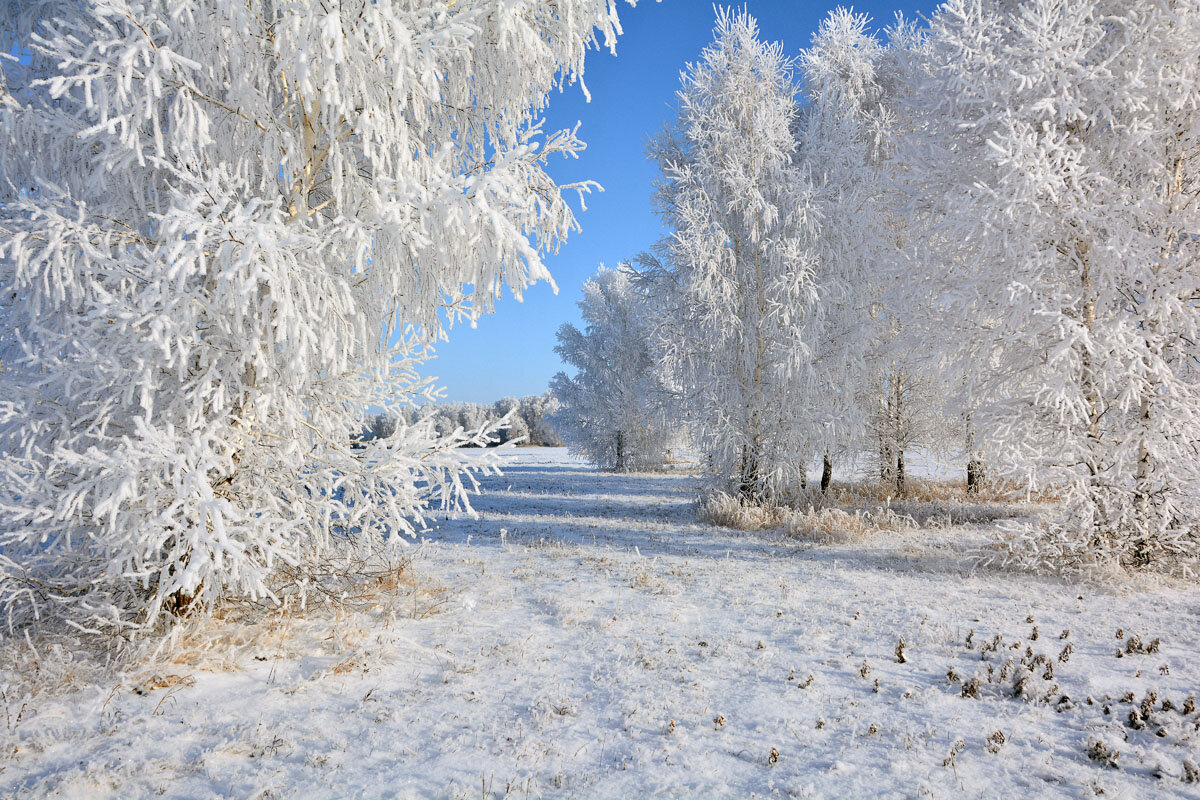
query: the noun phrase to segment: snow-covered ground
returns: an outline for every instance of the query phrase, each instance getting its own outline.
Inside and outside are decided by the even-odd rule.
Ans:
[[[214,622],[172,661],[143,665],[101,685],[29,694],[30,675],[0,674],[4,704],[0,796],[126,797],[692,797],[1197,797],[1200,785],[1183,782],[1185,763],[1200,762],[1200,716],[1186,702],[1200,684],[1200,591],[1175,587],[1124,593],[972,568],[969,553],[982,540],[982,527],[914,529],[832,547],[696,523],[696,478],[685,474],[618,476],[596,472],[559,451],[528,448],[513,453],[503,476],[487,479],[477,519],[443,520],[416,550],[403,582],[360,612],[316,613],[273,623]],[[48,684],[66,685],[72,656],[50,652],[38,656]],[[1118,754],[1115,768],[1088,756],[1095,741]],[[1021,662],[1037,664],[1015,697]],[[903,637],[905,664],[895,653]]]

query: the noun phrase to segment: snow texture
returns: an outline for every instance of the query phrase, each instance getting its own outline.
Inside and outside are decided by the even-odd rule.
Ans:
[[[446,519],[427,533],[394,597],[356,614],[312,613],[231,645],[126,672],[117,683],[50,693],[43,678],[71,667],[71,655],[40,655],[41,695],[23,696],[30,674],[0,673],[6,711],[0,750],[0,796],[175,797],[542,797],[546,796],[1011,797],[1196,797],[1196,785],[1182,782],[1186,759],[1200,760],[1196,713],[1184,704],[1200,682],[1200,594],[1172,583],[1126,595],[1023,575],[972,570],[968,552],[986,537],[982,526],[914,529],[841,546],[820,547],[771,532],[742,533],[694,523],[697,478],[684,472],[617,476],[595,471],[558,449],[511,450],[504,475],[487,477],[477,519]],[[1014,698],[1014,677],[986,679],[1025,653],[1048,655],[1055,677],[1032,676]],[[236,623],[213,621],[207,635],[238,641]],[[1116,769],[1088,756],[1117,749]],[[1147,722],[1140,723],[1143,700],[1156,691]],[[978,676],[978,698],[962,695]],[[1057,683],[1050,703],[1037,699]]]

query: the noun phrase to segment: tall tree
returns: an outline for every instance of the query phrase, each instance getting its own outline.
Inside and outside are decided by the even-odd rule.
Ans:
[[[589,46],[612,46],[619,30],[616,1],[412,0],[252,3],[230,0],[75,0],[0,7],[0,288],[0,554],[0,597],[16,622],[56,608],[83,626],[149,624],[163,608],[207,602],[225,594],[269,597],[271,569],[332,545],[343,534],[388,536],[409,531],[430,503],[465,503],[455,436],[436,439],[428,424],[402,428],[361,457],[348,446],[367,407],[419,399],[428,389],[416,371],[445,322],[489,311],[502,285],[518,295],[532,281],[550,279],[542,258],[577,226],[563,191],[544,170],[549,157],[582,147],[572,131],[545,134],[539,120],[550,90],[579,79]]]
[[[658,208],[671,233],[662,248],[671,275],[667,326],[662,326],[665,370],[681,393],[683,413],[693,427],[695,439],[723,482],[730,482],[744,500],[770,503],[781,488],[797,481],[804,468],[796,457],[804,445],[802,387],[811,377],[811,353],[805,334],[817,304],[813,260],[805,245],[815,226],[810,188],[797,178],[792,162],[796,147],[791,128],[798,112],[791,64],[779,45],[760,42],[756,22],[747,12],[718,11],[714,42],[683,72],[676,120],[650,147],[662,173],[656,189]]]
[[[899,317],[899,309],[885,304],[889,271],[882,266],[894,261],[900,242],[893,208],[895,198],[884,175],[895,132],[889,71],[892,49],[903,46],[909,26],[900,25],[893,33],[900,44],[885,44],[869,31],[869,17],[839,7],[822,22],[810,45],[800,56],[800,77],[806,103],[797,120],[798,164],[815,190],[815,203],[820,210],[819,234],[811,240],[819,308],[807,330],[813,354],[814,378],[802,403],[809,416],[809,452],[824,453],[823,486],[828,486],[833,458],[839,452],[853,458],[866,442],[866,434],[879,400],[871,394],[878,386],[879,345],[889,342],[884,332]]]
[[[1200,320],[1196,233],[1200,228],[1200,95],[1200,2],[1189,0],[1144,4],[1102,0],[1032,0],[1020,3],[949,0],[933,19],[906,111],[914,121],[910,153],[917,205],[936,209],[936,219],[918,263],[935,264],[938,308],[947,322],[945,344],[959,362],[987,365],[988,369],[962,369],[973,395],[983,400],[971,419],[979,434],[997,446],[1009,471],[1066,494],[1068,516],[1039,529],[1036,551],[1062,564],[1113,562],[1126,566],[1194,570],[1198,541],[1196,446],[1200,440],[1200,397],[1195,368]]]

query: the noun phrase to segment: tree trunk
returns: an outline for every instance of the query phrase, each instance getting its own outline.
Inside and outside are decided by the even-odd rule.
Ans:
[[[756,454],[748,448],[743,451],[742,466],[740,478],[739,496],[743,501],[756,504],[760,503],[762,499],[759,481],[759,466]]]
[[[985,479],[985,471],[983,462],[979,458],[972,456],[967,463],[967,475],[966,479],[967,483],[967,493],[973,495],[978,494]]]
[[[822,495],[827,494],[829,488],[832,480],[833,465],[830,453],[826,451],[823,458],[823,467],[820,487]]]
[[[879,428],[880,481],[885,485],[894,483],[895,477],[895,443],[894,434],[896,413],[894,387],[888,385],[888,381],[881,379],[881,390],[884,394],[884,416]],[[892,375],[894,384],[894,369]]]
[[[898,373],[893,369],[894,403],[892,408],[894,427],[893,445],[896,453],[895,486],[897,496],[902,495],[905,487],[904,454],[903,450],[906,439],[906,432],[903,425],[903,412],[904,373]]]
[[[1104,483],[1102,456],[1104,446],[1101,437],[1100,421],[1103,414],[1092,356],[1085,346],[1081,354],[1081,386],[1087,406],[1087,416],[1085,467],[1088,471],[1087,499],[1093,510],[1093,543],[1104,551],[1110,550],[1112,542],[1111,519]],[[1081,268],[1081,286],[1084,299],[1083,322],[1090,336],[1096,326],[1096,300],[1090,277],[1089,243],[1078,239],[1074,244],[1075,253]]]
[[[625,442],[624,431],[618,430],[616,437],[616,471],[621,472],[626,471],[626,463]]]
[[[1134,490],[1134,523],[1138,529],[1134,546],[1134,562],[1140,566],[1148,565],[1155,557],[1155,540],[1172,522],[1165,518],[1164,505],[1168,505],[1171,471],[1156,475],[1155,460],[1148,445],[1155,419],[1155,399],[1160,396],[1158,390],[1152,386],[1143,389],[1138,416],[1139,441]],[[1176,122],[1175,136],[1167,151],[1168,175],[1164,196],[1172,220],[1194,198],[1194,192],[1185,191],[1185,162],[1192,160],[1183,147],[1184,127]],[[1146,349],[1153,357],[1169,362],[1178,360],[1170,357],[1171,345],[1162,341],[1159,318],[1144,309],[1152,297],[1146,295],[1137,314],[1143,322]],[[1174,261],[1181,230],[1170,224],[1163,232],[1164,238],[1158,258],[1151,264],[1152,286],[1160,283],[1161,271]],[[1179,369],[1176,362],[1171,368]]]
[[[1150,399],[1144,395],[1138,417],[1142,428],[1142,437],[1139,442],[1138,459],[1135,476],[1134,505],[1134,522],[1137,528],[1134,546],[1134,563],[1139,566],[1146,566],[1152,559],[1151,538],[1158,527],[1152,517],[1151,498],[1152,492],[1151,457],[1145,441],[1151,420]]]
[[[983,460],[978,457],[976,450],[975,433],[972,421],[972,416],[969,412],[965,417],[966,429],[966,450],[968,457],[966,472],[966,481],[967,493],[973,495],[980,492],[985,476]]]
[[[760,504],[764,501],[760,477],[761,466],[758,454],[754,447],[750,445],[743,446],[739,467],[739,476],[738,497],[742,502],[750,504]]]

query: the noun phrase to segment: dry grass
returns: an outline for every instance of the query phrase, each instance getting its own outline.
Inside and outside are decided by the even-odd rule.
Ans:
[[[57,629],[33,635],[0,639],[0,756],[14,755],[27,746],[24,730],[39,716],[45,704],[86,686],[103,686],[112,682],[112,666],[96,649],[95,636],[85,636],[74,630]]]
[[[767,506],[745,503],[735,496],[724,492],[717,491],[702,497],[699,506],[699,517],[701,521],[714,525],[742,530],[764,530],[782,527],[786,521],[789,509],[779,506]]]
[[[108,674],[108,665],[103,658],[95,658],[95,648],[88,650],[85,637],[73,631],[54,631],[35,636],[5,639],[0,646],[0,702],[4,705],[10,729],[14,727],[24,705],[44,695],[54,696],[68,692],[81,685],[102,681]]]
[[[782,529],[787,535],[826,543],[851,540],[882,531],[895,531],[914,526],[913,522],[889,509],[870,511],[857,509],[850,512],[837,507],[815,507],[811,505],[803,511],[783,506],[766,506],[744,503],[735,496],[722,492],[714,492],[703,498],[700,504],[700,519],[711,524],[742,530]]]
[[[451,590],[417,574],[411,559],[366,564],[323,564],[314,572],[322,576],[319,585],[308,584],[307,602],[301,602],[294,588],[304,577],[292,571],[278,574],[280,603],[226,602],[209,614],[178,622],[163,640],[139,660],[145,665],[186,665],[198,670],[223,671],[233,670],[249,655],[259,660],[305,655],[294,651],[297,642],[319,640],[330,642],[329,655],[337,655],[364,640],[375,626],[397,617],[423,618],[439,612],[448,602]],[[310,629],[304,636],[296,636],[298,628]]]
[[[1059,516],[1053,515],[1008,520],[998,525],[990,541],[974,553],[978,564],[993,570],[1029,574],[1059,576],[1071,581],[1099,586],[1118,593],[1140,593],[1170,589],[1190,589],[1195,587],[1200,570],[1200,552],[1193,551],[1176,555],[1144,568],[1124,564],[1117,558],[1096,548],[1087,536],[1080,535],[1079,529]]]
[[[172,673],[164,674],[155,673],[135,682],[131,690],[138,694],[147,694],[156,690],[173,688],[178,686],[189,687],[195,685],[195,678],[189,675],[181,675]]]
[[[790,536],[828,544],[860,540],[881,532],[896,532],[917,526],[911,518],[898,514],[889,508],[874,512],[857,509],[851,513],[836,507],[815,508],[810,506],[805,512],[793,511],[788,514],[782,529]]]
[[[0,712],[6,709],[11,729],[36,712],[42,698],[67,694],[87,686],[112,685],[114,696],[129,690],[143,695],[164,690],[169,694],[192,685],[197,671],[223,672],[235,670],[252,659],[260,661],[322,655],[338,659],[330,669],[334,675],[363,667],[361,653],[348,654],[391,618],[422,618],[439,612],[450,599],[451,590],[417,573],[410,557],[387,561],[324,563],[308,573],[323,575],[319,586],[308,585],[308,603],[300,602],[295,584],[302,579],[298,571],[277,573],[273,588],[282,602],[226,601],[210,610],[170,621],[154,634],[134,639],[107,637],[46,625],[19,638],[0,639]],[[312,652],[313,641],[321,642],[321,653]]]
[[[859,507],[882,504],[913,503],[1010,503],[1021,502],[1038,504],[1054,502],[1060,499],[1051,491],[1029,492],[1025,486],[1009,481],[987,481],[976,494],[968,494],[965,480],[938,480],[909,477],[905,483],[905,490],[901,493],[896,492],[894,485],[876,480],[849,482],[834,482],[824,496],[817,488],[794,489],[784,492],[784,503],[792,507],[823,506]]]
[[[1027,515],[1055,499],[1051,494],[1028,497],[1018,486],[992,483],[976,494],[967,494],[965,481],[940,481],[914,478],[909,480],[904,495],[896,498],[893,486],[875,481],[834,483],[825,494],[814,488],[796,489],[785,492],[779,504],[766,506],[742,502],[736,496],[723,492],[713,492],[700,499],[699,515],[702,522],[741,530],[782,529],[787,535],[824,543],[852,541],[880,533],[897,532],[908,529],[986,523]]]

